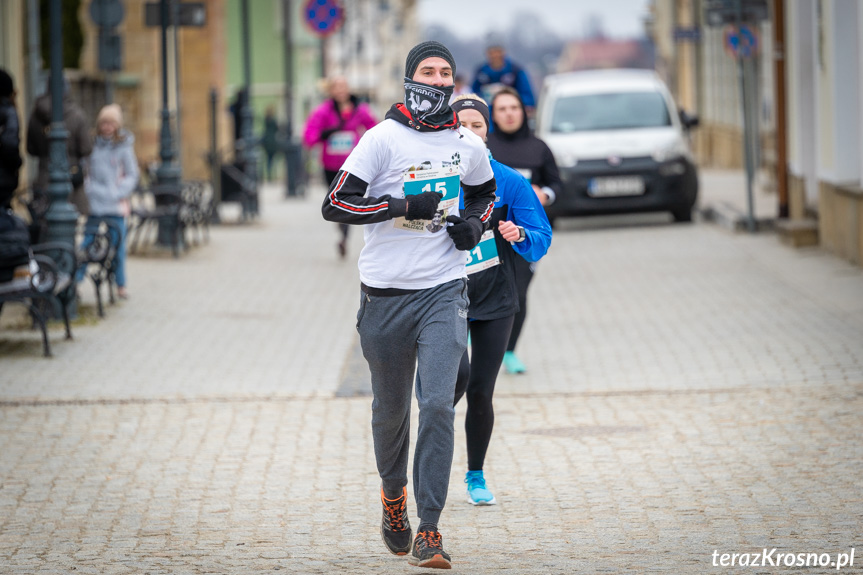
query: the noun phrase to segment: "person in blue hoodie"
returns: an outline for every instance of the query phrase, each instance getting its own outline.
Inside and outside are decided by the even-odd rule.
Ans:
[[[493,159],[488,153],[497,186],[490,227],[477,246],[468,252],[468,328],[471,340],[471,353],[464,351],[459,369],[454,400],[454,405],[466,394],[467,410],[465,421],[468,467],[466,477],[468,500],[473,505],[495,505],[495,497],[487,487],[483,471],[484,462],[494,423],[492,400],[497,375],[500,369],[519,302],[515,274],[515,262],[518,257],[535,262],[545,255],[551,243],[552,231],[544,209],[528,180],[518,172]],[[462,127],[471,130],[485,141],[489,126],[489,109],[485,102],[476,94],[468,94],[455,99],[452,105]]]
[[[96,125],[96,134],[92,153],[89,158],[88,174],[85,180],[84,185],[90,208],[82,245],[83,250],[94,241],[94,234],[87,231],[97,229],[100,221],[105,220],[112,222],[120,234],[115,263],[115,278],[118,289],[118,296],[124,299],[128,297],[125,268],[126,256],[126,219],[130,210],[130,197],[138,182],[139,170],[134,150],[134,136],[123,128],[121,107],[115,103],[102,107],[98,115]],[[83,277],[84,269],[79,269],[78,275],[79,282]]]
[[[532,115],[535,105],[535,97],[527,74],[522,68],[507,57],[503,44],[499,39],[492,38],[486,49],[487,61],[477,68],[472,86],[473,92],[490,102],[493,97],[501,88],[506,86],[515,89],[530,115]]]

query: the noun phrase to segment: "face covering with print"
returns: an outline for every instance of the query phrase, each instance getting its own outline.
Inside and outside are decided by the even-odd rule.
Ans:
[[[405,90],[404,103],[413,117],[422,123],[432,126],[442,125],[453,120],[453,112],[449,104],[455,86],[438,87],[420,83],[405,78],[404,88]]]

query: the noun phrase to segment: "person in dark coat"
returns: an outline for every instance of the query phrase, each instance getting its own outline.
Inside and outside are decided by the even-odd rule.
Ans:
[[[69,199],[81,215],[89,215],[89,205],[84,189],[85,166],[83,160],[90,156],[93,148],[92,127],[84,111],[71,97],[67,83],[64,90],[63,107],[63,120],[68,134],[67,145],[68,163],[73,190]],[[34,184],[35,189],[47,190],[50,182],[49,166],[50,160],[49,132],[52,121],[52,104],[50,91],[37,98],[27,126],[27,153],[39,159],[38,175]]]
[[[13,78],[4,70],[0,68],[0,209],[6,209],[10,207],[12,199],[19,183],[19,173],[22,162],[20,151],[20,126],[18,114],[15,104],[15,92]]]
[[[273,181],[273,164],[274,158],[279,149],[278,138],[279,127],[277,122],[274,108],[271,105],[266,111],[264,121],[264,129],[261,144],[264,150],[266,157],[266,177],[267,181]]]
[[[491,122],[493,129],[488,136],[487,144],[496,160],[514,169],[527,178],[543,206],[552,204],[562,188],[560,174],[553,155],[547,144],[535,136],[529,128],[526,109],[516,90],[505,86],[499,90],[491,101]],[[523,258],[516,258],[516,281],[518,289],[519,311],[515,318],[503,362],[507,372],[513,374],[526,372],[526,367],[514,352],[526,318],[528,289],[536,268],[536,262],[529,262]]]

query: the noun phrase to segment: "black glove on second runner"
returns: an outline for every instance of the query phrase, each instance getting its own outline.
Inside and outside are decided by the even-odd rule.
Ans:
[[[471,217],[464,219],[458,216],[450,215],[445,220],[453,225],[446,228],[457,249],[463,251],[472,250],[479,242],[484,230],[484,224],[479,218]]]
[[[440,193],[429,191],[418,194],[407,196],[407,208],[405,218],[407,220],[431,220],[437,211],[437,207],[442,197]]]

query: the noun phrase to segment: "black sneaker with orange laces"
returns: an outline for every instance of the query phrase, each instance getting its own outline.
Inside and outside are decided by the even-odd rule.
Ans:
[[[386,498],[381,488],[381,497],[383,508],[383,514],[381,526],[381,535],[383,541],[392,554],[405,555],[410,551],[412,534],[407,511],[407,497],[406,488],[403,487],[403,491],[401,497],[391,500]]]
[[[440,532],[427,530],[418,532],[413,542],[411,553],[408,558],[408,562],[412,565],[425,568],[451,569],[451,557],[443,550]]]

